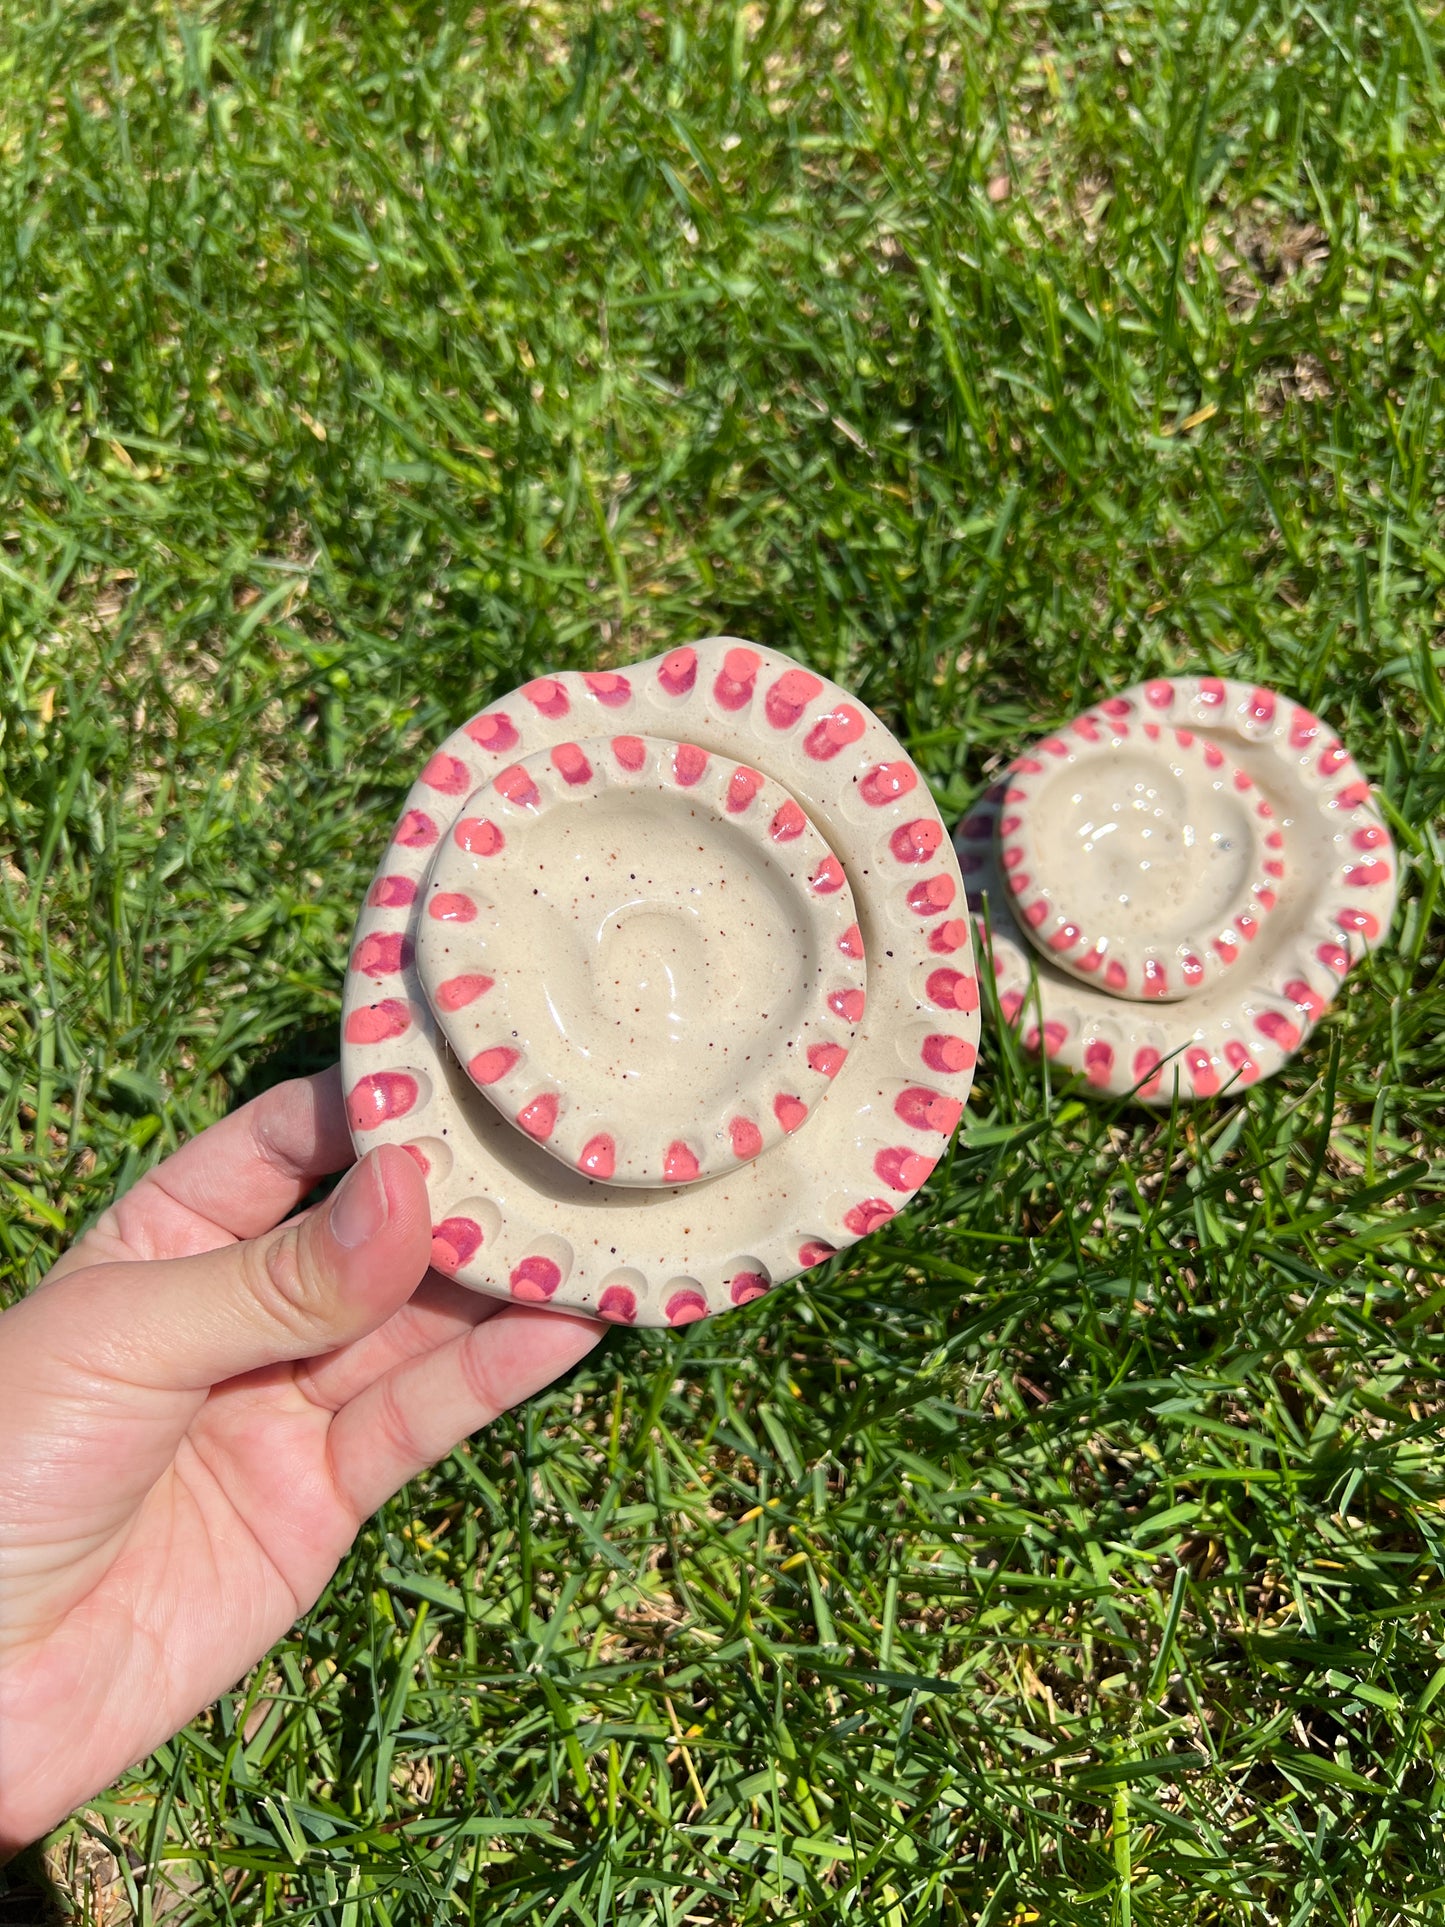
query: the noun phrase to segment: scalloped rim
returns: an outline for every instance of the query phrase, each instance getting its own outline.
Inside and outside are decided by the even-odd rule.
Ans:
[[[342,1065],[353,1138],[360,1152],[385,1141],[407,1145],[424,1169],[434,1206],[434,1262],[464,1284],[498,1296],[628,1323],[679,1324],[744,1303],[877,1229],[909,1201],[947,1147],[971,1083],[978,1036],[978,990],[959,868],[927,786],[895,738],[854,697],[785,657],[733,638],[712,638],[619,671],[539,677],[474,717],[440,747],[411,791],[358,918],[344,995]],[[432,849],[460,815],[463,800],[512,762],[601,729],[686,741],[759,770],[784,786],[818,827],[852,887],[867,958],[867,994],[843,1012],[858,1030],[851,1052],[823,1097],[767,1155],[711,1180],[657,1193],[591,1182],[527,1139],[475,1090],[444,1044],[415,972],[415,926]]]
[[[1018,920],[995,851],[1007,783],[995,783],[961,822],[954,838],[975,921],[988,917],[1000,1010],[1028,1046],[1083,1074],[1093,1089],[1158,1105],[1238,1090],[1276,1072],[1300,1046],[1336,994],[1346,974],[1388,931],[1398,888],[1398,863],[1391,838],[1364,777],[1342,744],[1315,714],[1269,688],[1212,677],[1154,679],[1095,705],[1074,722],[1101,728],[1122,720],[1151,720],[1218,740],[1269,800],[1284,839],[1284,873],[1278,906],[1261,926],[1241,966],[1185,1002],[1145,1004],[1110,996],[1065,973],[1035,950]]]

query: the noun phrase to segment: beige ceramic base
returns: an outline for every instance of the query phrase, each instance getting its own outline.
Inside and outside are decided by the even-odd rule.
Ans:
[[[724,637],[614,672],[539,678],[472,719],[433,755],[408,800],[358,920],[343,1014],[343,1070],[356,1145],[404,1143],[426,1174],[434,1205],[434,1264],[477,1290],[625,1322],[673,1325],[745,1302],[886,1223],[927,1178],[959,1120],[976,1056],[978,996],[957,864],[922,777],[884,726],[844,691],[772,652]]]
[[[1214,678],[1184,677],[1150,682],[1101,703],[1020,756],[959,827],[955,840],[972,907],[990,933],[1001,1014],[1025,1039],[1102,1090],[1160,1104],[1242,1088],[1281,1068],[1332,999],[1351,964],[1384,937],[1393,910],[1398,876],[1392,842],[1357,766],[1319,718],[1274,691]]]

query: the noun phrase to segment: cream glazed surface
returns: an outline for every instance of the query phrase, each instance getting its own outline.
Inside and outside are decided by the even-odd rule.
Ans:
[[[1029,1044],[1084,1075],[1098,1089],[1159,1104],[1241,1088],[1281,1068],[1326,1008],[1349,969],[1387,932],[1399,882],[1394,846],[1365,780],[1344,747],[1315,714],[1272,690],[1210,677],[1156,679],[1098,704],[1021,754],[958,828],[955,841],[974,914],[990,933],[1000,1012]]]
[[[403,1143],[424,1171],[434,1206],[434,1264],[481,1291],[624,1322],[677,1324],[745,1302],[888,1222],[928,1177],[956,1127],[976,1062],[978,994],[958,866],[924,780],[881,722],[838,686],[759,646],[719,637],[618,671],[540,677],[472,718],[431,756],[398,821],[358,920],[343,1005],[343,1074],[356,1146]]]

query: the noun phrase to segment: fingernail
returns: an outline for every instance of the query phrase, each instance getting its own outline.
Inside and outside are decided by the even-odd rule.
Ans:
[[[369,1154],[349,1172],[333,1196],[329,1219],[332,1235],[341,1246],[350,1249],[358,1248],[378,1234],[385,1224],[388,1216],[388,1200],[378,1158]]]

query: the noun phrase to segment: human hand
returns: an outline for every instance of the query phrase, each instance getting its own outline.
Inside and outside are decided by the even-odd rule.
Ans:
[[[336,1071],[279,1086],[192,1140],[114,1204],[29,1296],[0,1318],[0,1859],[49,1829],[235,1683],[318,1597],[364,1519],[409,1478],[575,1362],[598,1340],[601,1325],[481,1297],[428,1270],[430,1222],[425,1183],[409,1155],[395,1146],[369,1153],[323,1206],[289,1219],[316,1181],[353,1161]]]

